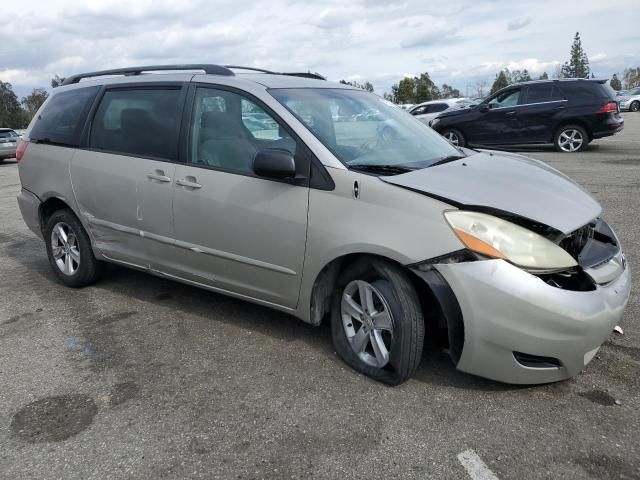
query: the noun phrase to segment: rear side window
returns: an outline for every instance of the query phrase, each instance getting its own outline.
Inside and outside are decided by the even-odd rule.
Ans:
[[[178,160],[178,131],[182,106],[181,90],[177,87],[173,89],[159,89],[108,90],[104,95],[96,112],[92,125],[89,142],[89,148],[118,153],[172,160]]]
[[[546,102],[563,100],[562,92],[552,83],[545,83],[541,84],[536,84],[530,85],[527,89],[525,104],[539,103]]]
[[[50,99],[34,121],[29,137],[33,141],[42,141],[67,146],[78,147],[82,131],[88,111],[100,87],[77,88],[70,91],[58,93]]]
[[[441,112],[447,109],[448,105],[444,103],[439,103],[435,104],[432,104],[430,108],[429,109],[429,113],[434,113]]]
[[[603,99],[609,98],[609,94],[604,90],[600,84],[596,82],[580,81],[575,81],[573,82],[569,82],[561,84],[561,88],[570,100],[589,103],[590,102],[599,102]]]

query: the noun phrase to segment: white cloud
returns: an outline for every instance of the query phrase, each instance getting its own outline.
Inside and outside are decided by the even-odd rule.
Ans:
[[[532,20],[530,16],[526,17],[512,20],[507,23],[507,29],[510,30],[518,30],[523,28],[530,24]]]
[[[12,12],[12,20],[0,28],[0,80],[11,81],[20,97],[36,86],[47,86],[52,75],[68,76],[75,73],[130,65],[156,63],[223,63],[243,64],[277,70],[315,70],[334,80],[344,79],[370,80],[380,92],[387,90],[407,72],[412,76],[426,70],[437,83],[448,83],[462,89],[480,78],[492,79],[500,68],[527,69],[532,73],[553,72],[556,64],[566,61],[574,32],[580,30],[584,46],[598,75],[605,76],[640,64],[640,55],[630,39],[637,36],[634,22],[619,22],[619,12],[624,11],[627,18],[640,17],[640,4],[635,0],[619,0],[616,9],[596,0],[524,0],[520,2],[478,2],[474,0],[451,0],[444,4],[439,0],[354,0],[347,4],[340,0],[323,0],[313,3],[301,0],[138,0],[57,0],[53,2],[38,0],[21,0],[19,8]],[[616,29],[601,29],[602,24],[616,24]]]

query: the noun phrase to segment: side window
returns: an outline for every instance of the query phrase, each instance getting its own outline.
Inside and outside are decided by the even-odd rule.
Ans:
[[[420,106],[422,107],[418,107],[411,111],[411,114],[414,115],[419,115],[427,113],[428,109],[428,106]]]
[[[570,95],[569,99],[585,102],[598,102],[607,97],[606,94],[600,90],[595,82],[588,82],[576,81],[574,82],[567,82],[567,84],[563,84],[561,88]]]
[[[80,143],[80,138],[89,108],[100,87],[89,87],[76,89],[56,94],[50,98],[42,110],[34,120],[30,135],[31,140],[45,141],[61,145],[78,147]]]
[[[179,88],[171,89],[159,89],[110,90],[106,91],[96,112],[92,125],[89,143],[90,148],[112,152],[172,160],[177,160],[177,145],[179,122],[182,109],[181,92]]]
[[[551,101],[553,88],[553,84],[549,83],[545,83],[543,84],[536,84],[530,85],[527,89],[526,99],[525,104],[539,103]]]
[[[444,103],[438,103],[436,104],[432,104],[430,109],[429,112],[432,113],[442,112],[448,108],[448,105]]]
[[[253,158],[258,151],[267,148],[285,149],[296,155],[296,142],[275,119],[252,101],[234,92],[209,88],[198,88],[196,92],[191,131],[191,163],[210,166],[241,173],[252,173]]]
[[[488,104],[491,109],[499,108],[510,107],[517,105],[520,94],[520,90],[509,90],[511,91],[504,92],[491,99]]]

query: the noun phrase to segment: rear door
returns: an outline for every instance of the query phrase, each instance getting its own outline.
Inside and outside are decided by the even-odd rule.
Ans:
[[[76,152],[71,163],[71,176],[78,205],[90,228],[98,249],[109,258],[145,268],[153,267],[156,260],[170,251],[173,233],[172,214],[172,183],[178,157],[178,141],[180,124],[186,90],[181,83],[155,84],[144,86],[111,86],[105,90],[93,117],[84,147]]]
[[[531,84],[526,86],[521,97],[520,104],[517,115],[520,142],[524,143],[530,143],[551,142],[553,138],[555,122],[555,118],[567,108],[567,101],[554,83],[548,82],[549,83]]]
[[[521,92],[521,88],[512,88],[495,95],[479,106],[480,116],[475,119],[472,123],[470,122],[465,132],[468,136],[468,140],[472,143],[487,144],[517,144],[519,140],[517,113],[517,108]],[[483,109],[488,107],[488,111]]]
[[[309,160],[306,148],[268,108],[255,99],[229,89],[194,86],[191,131],[189,135],[189,163],[178,166],[175,173],[174,221],[177,248],[172,270],[176,275],[223,290],[292,308],[297,304],[305,251],[307,227]],[[286,149],[295,155],[298,180],[278,181],[258,177],[253,173],[252,164],[255,153],[264,148]]]

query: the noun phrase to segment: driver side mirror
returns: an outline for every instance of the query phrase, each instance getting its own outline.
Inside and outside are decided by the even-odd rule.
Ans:
[[[486,104],[481,104],[479,107],[479,111],[483,113],[485,113],[489,111],[490,109],[490,105],[485,103]]]
[[[296,170],[294,157],[289,151],[282,149],[265,149],[258,152],[255,156],[253,162],[253,170],[255,174],[261,177],[276,179],[287,179],[294,178],[296,174]]]

